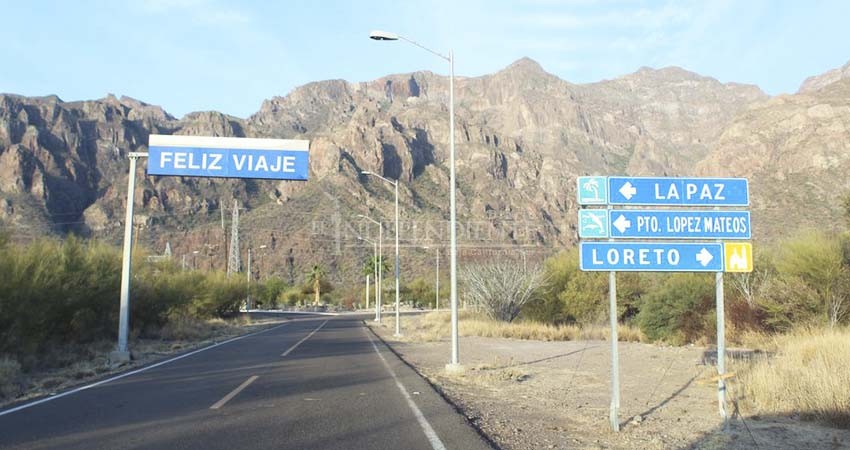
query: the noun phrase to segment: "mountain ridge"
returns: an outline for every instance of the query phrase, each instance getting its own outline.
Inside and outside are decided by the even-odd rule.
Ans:
[[[388,75],[365,83],[331,79],[299,86],[286,95],[267,98],[258,111],[245,119],[214,111],[195,111],[176,119],[160,107],[130,98],[109,95],[99,100],[64,102],[57,96],[33,97],[0,94],[0,224],[23,236],[73,232],[118,242],[126,192],[127,152],[144,150],[150,133],[310,139],[311,143],[310,181],[306,183],[260,180],[221,180],[144,176],[142,167],[137,174],[137,222],[145,227],[141,241],[156,249],[170,239],[177,254],[201,247],[222,254],[224,236],[215,237],[219,211],[237,199],[246,211],[246,242],[300,251],[350,274],[356,249],[349,235],[364,231],[351,223],[345,237],[318,224],[363,213],[391,219],[392,200],[384,187],[358,174],[367,169],[399,181],[404,218],[442,224],[447,216],[448,107],[447,78],[427,71]],[[645,68],[615,79],[577,85],[548,73],[535,61],[524,57],[492,75],[456,78],[456,137],[460,220],[480,221],[481,229],[466,235],[468,245],[501,245],[545,252],[575,244],[575,176],[589,174],[750,176],[753,180],[754,220],[768,224],[755,239],[771,239],[788,228],[777,225],[784,203],[770,187],[778,178],[828,180],[845,191],[849,185],[839,174],[847,166],[850,119],[844,108],[850,101],[843,82],[831,83],[815,93],[770,97],[754,85],[721,82],[677,67]],[[827,205],[817,211],[827,217],[836,217],[835,194],[811,192]],[[285,258],[277,254],[261,264],[281,264]],[[209,256],[212,267],[223,267],[222,258]],[[799,217],[800,226],[817,222]]]

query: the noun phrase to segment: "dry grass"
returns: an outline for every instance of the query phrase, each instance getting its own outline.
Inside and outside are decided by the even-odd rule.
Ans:
[[[734,386],[737,396],[743,399],[746,405],[756,413],[801,416],[841,426],[850,426],[850,329],[835,330],[811,330],[775,337],[772,344],[765,343],[766,348],[777,351],[774,356],[743,364],[738,369],[738,379]]]
[[[609,329],[604,326],[585,326],[565,325],[557,326],[534,322],[520,321],[510,323],[497,321],[482,317],[470,311],[461,311],[459,317],[459,333],[461,337],[473,336],[548,341],[597,340],[606,340],[609,336]],[[402,327],[404,331],[404,340],[414,342],[432,342],[450,338],[450,312],[433,312],[422,315],[402,317]],[[638,328],[630,325],[619,325],[619,341],[642,342],[646,339]],[[390,327],[394,326],[394,318],[385,318],[381,325]]]

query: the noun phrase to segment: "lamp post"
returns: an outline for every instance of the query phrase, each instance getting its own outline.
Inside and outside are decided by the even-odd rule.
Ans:
[[[380,293],[381,289],[380,280],[381,279],[379,267],[379,247],[378,243],[362,237],[358,236],[358,239],[372,244],[375,257],[373,267],[373,272],[375,277],[376,289],[375,299],[376,297],[375,306],[376,309],[374,322],[380,322],[381,318],[381,300]],[[368,277],[367,279],[367,297],[368,295]]]
[[[401,336],[400,329],[400,300],[399,296],[400,282],[399,275],[400,277],[399,236],[399,210],[398,187],[398,180],[394,181],[372,172],[366,171],[362,171],[362,175],[372,175],[394,186],[395,194],[395,313],[396,317],[395,332],[394,336],[397,337]]]
[[[358,214],[357,217],[365,219],[377,225],[379,229],[379,238],[377,244],[378,251],[376,255],[377,259],[374,266],[375,272],[375,280],[377,288],[376,293],[376,316],[375,321],[380,322],[381,318],[382,296],[382,278],[383,270],[382,247],[382,223],[373,219],[367,215]]]
[[[439,301],[440,297],[439,290],[439,271],[440,255],[440,251],[439,247],[434,247],[435,251],[435,268],[436,272],[435,279],[435,310],[439,310]],[[423,249],[430,249],[430,246],[422,246]]]
[[[455,146],[454,129],[455,125],[454,108],[454,62],[453,53],[450,49],[448,56],[434,51],[395,33],[375,30],[370,32],[370,38],[374,40],[385,41],[403,40],[414,45],[447,61],[450,69],[449,88],[450,156],[450,286],[452,345],[451,363],[447,368],[451,369],[458,368],[459,364],[458,337],[457,281],[457,250],[456,227],[456,185],[455,162]]]

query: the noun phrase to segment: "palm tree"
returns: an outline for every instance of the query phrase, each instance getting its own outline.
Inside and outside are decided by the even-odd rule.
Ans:
[[[380,257],[368,257],[365,262],[363,270],[363,274],[372,274],[376,273],[376,269],[381,271],[381,274],[385,273],[390,271],[388,259],[384,259],[383,261],[379,262]]]
[[[591,178],[590,180],[584,183],[583,188],[583,189],[588,190],[593,192],[594,194],[593,200],[598,200],[599,198],[599,194],[598,190],[599,186],[597,181],[595,178]]]
[[[308,274],[308,281],[312,284],[315,297],[314,300],[314,305],[318,307],[319,303],[321,294],[321,280],[325,277],[326,273],[322,267],[318,265],[313,265]]]

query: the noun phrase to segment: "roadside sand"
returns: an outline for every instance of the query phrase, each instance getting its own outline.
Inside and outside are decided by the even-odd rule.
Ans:
[[[467,417],[499,446],[505,450],[558,448],[585,449],[850,449],[850,430],[842,430],[789,418],[734,415],[725,433],[718,411],[714,366],[703,364],[704,347],[662,347],[650,344],[620,343],[621,393],[620,433],[611,432],[608,420],[610,393],[610,342],[600,341],[542,342],[495,338],[465,337],[461,339],[460,355],[465,372],[451,375],[444,370],[451,350],[447,341],[418,343],[394,340],[388,327],[372,327],[398,354],[439,388]],[[735,413],[735,404],[730,401],[729,412]]]

